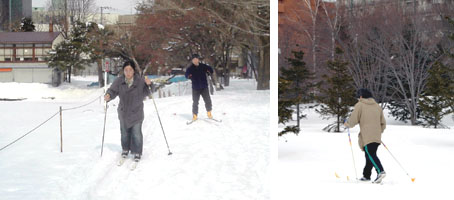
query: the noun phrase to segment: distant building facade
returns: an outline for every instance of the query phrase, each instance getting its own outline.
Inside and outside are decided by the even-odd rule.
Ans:
[[[61,80],[58,73],[51,68],[49,68],[46,59],[55,47],[58,44],[64,40],[62,35],[58,32],[0,32],[0,82],[12,82],[35,83],[58,83],[57,86]]]
[[[32,17],[32,0],[0,0],[0,31],[9,31],[11,26],[14,24],[20,23],[21,19],[25,17],[30,18]]]

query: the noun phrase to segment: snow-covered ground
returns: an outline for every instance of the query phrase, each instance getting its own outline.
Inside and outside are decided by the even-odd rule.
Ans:
[[[452,199],[452,186],[454,163],[454,125],[451,116],[445,117],[443,123],[452,129],[431,129],[411,126],[396,121],[391,117],[387,118],[388,125],[383,135],[382,139],[391,152],[395,156],[412,178],[416,178],[414,183],[411,180],[383,146],[379,146],[377,153],[387,174],[382,185],[378,185],[370,183],[359,183],[354,180],[356,178],[347,131],[343,133],[326,133],[321,129],[334,120],[322,120],[320,116],[312,110],[303,111],[309,114],[307,119],[301,121],[302,131],[298,136],[291,134],[279,138],[278,162],[275,175],[277,183],[273,192],[274,199],[299,199],[386,199]],[[362,176],[362,172],[365,162],[365,155],[359,148],[357,142],[359,127],[357,126],[350,130],[358,179]],[[372,179],[376,177],[375,169],[373,170]],[[341,178],[335,177],[336,172]]]
[[[60,153],[60,132],[58,115],[32,133],[0,152],[0,199],[32,199],[37,200],[60,199],[165,199],[173,200],[204,199],[269,199],[270,150],[269,129],[269,91],[257,91],[253,80],[232,80],[230,86],[212,96],[214,118],[222,119],[222,123],[206,120],[204,104],[202,98],[199,105],[200,120],[190,125],[185,124],[191,117],[192,100],[190,91],[183,96],[155,99],[166,135],[173,155],[169,156],[164,138],[152,100],[145,100],[145,120],[143,124],[144,148],[142,160],[135,171],[129,171],[130,159],[121,168],[115,165],[121,149],[119,124],[117,114],[118,99],[109,103],[103,157],[100,156],[104,114],[103,104],[100,100],[81,108],[63,112],[63,153]],[[57,112],[59,107],[67,108],[82,105],[97,98],[104,93],[102,89],[85,87],[93,81],[97,81],[95,77],[89,78],[74,77],[72,84],[66,84],[57,88],[41,84],[0,83],[0,98],[27,98],[27,100],[10,102],[0,101],[0,148],[13,141]],[[55,96],[54,100],[41,98]]]
[[[72,84],[64,83],[58,87],[54,87],[50,84],[30,83],[18,83],[14,82],[4,83],[0,83],[0,99],[20,99],[25,98],[32,101],[39,101],[48,100],[54,97],[54,100],[65,101],[83,101],[86,96],[91,94],[96,91],[101,90],[97,87],[86,87],[91,83],[97,81],[97,77],[93,76],[85,77],[72,77]]]

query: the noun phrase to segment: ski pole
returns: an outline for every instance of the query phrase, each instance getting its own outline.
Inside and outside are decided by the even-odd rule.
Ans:
[[[358,180],[356,167],[354,155],[352,147],[351,137],[350,134],[349,127],[347,127],[349,141],[352,155],[353,161],[353,165],[354,167],[356,180]],[[345,124],[347,120],[345,120],[344,122]]]
[[[356,180],[358,180],[356,167],[354,155],[352,147],[352,144],[350,134],[349,128],[347,126],[349,141],[351,150],[353,161],[353,165],[354,167]]]
[[[157,113],[157,114],[160,124],[167,146],[169,152],[168,155],[172,155],[172,152],[170,150],[166,137],[163,126],[161,122],[161,121],[158,111],[156,104],[152,95],[151,93],[150,95],[151,97],[155,108]],[[151,92],[151,88],[149,85],[149,89]]]
[[[414,182],[415,180],[415,178],[412,178],[409,174],[403,167],[401,164],[395,157],[384,143],[382,142],[383,145],[387,150],[393,158],[398,164],[406,174],[410,179],[411,177],[411,181]]]
[[[102,141],[101,156],[101,158],[103,154],[103,150],[104,138],[105,134],[106,118],[108,106],[108,102],[106,100],[105,106],[105,110],[104,123],[103,130]]]

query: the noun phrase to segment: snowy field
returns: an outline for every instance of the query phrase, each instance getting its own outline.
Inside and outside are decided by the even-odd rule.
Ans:
[[[355,171],[347,131],[343,133],[327,133],[321,130],[333,120],[322,120],[319,114],[311,110],[304,110],[305,114],[309,113],[308,118],[301,120],[302,131],[298,136],[291,134],[279,138],[278,162],[276,171],[277,183],[273,192],[274,199],[284,199],[288,200],[297,199],[346,199],[350,200],[361,199],[452,199],[452,195],[454,160],[454,124],[450,115],[443,120],[444,124],[450,126],[451,129],[431,129],[411,126],[396,121],[391,117],[387,118],[387,127],[382,137],[382,141],[386,144],[390,151],[399,161],[415,182],[412,181],[394,160],[388,151],[381,144],[378,149],[377,154],[387,174],[381,185],[369,183],[359,183],[355,181]],[[359,125],[349,131],[351,131],[353,149],[358,178],[362,177],[362,171],[365,164],[365,154],[360,150],[357,142],[359,130]],[[371,179],[376,179],[376,174],[374,168]],[[341,177],[336,179],[335,173]]]
[[[97,78],[74,77],[73,83],[56,88],[42,84],[0,83],[0,98],[28,98],[23,101],[0,101],[0,148],[21,136],[57,112],[59,107],[68,108],[81,105],[94,100],[93,104],[77,109],[63,112],[63,153],[60,153],[60,131],[58,115],[29,135],[0,152],[0,199],[11,200],[28,199],[39,200],[60,199],[64,200],[77,199],[161,199],[165,200],[236,199],[269,199],[269,176],[270,152],[269,91],[257,91],[254,80],[232,80],[230,86],[212,96],[214,118],[223,119],[221,123],[207,120],[203,99],[199,105],[199,114],[200,120],[190,125],[185,124],[191,119],[192,94],[186,91],[183,96],[155,99],[167,138],[173,155],[167,156],[168,151],[152,100],[145,100],[145,120],[143,125],[144,149],[142,160],[135,171],[129,171],[130,159],[121,167],[115,166],[121,150],[120,139],[120,130],[117,112],[118,99],[109,103],[103,157],[100,156],[104,114],[103,103],[96,98],[103,94],[103,89],[85,87]],[[53,100],[42,97],[56,97]]]

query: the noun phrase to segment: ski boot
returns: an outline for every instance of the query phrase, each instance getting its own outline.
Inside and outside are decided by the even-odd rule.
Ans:
[[[128,156],[129,152],[130,151],[127,151],[123,150],[121,154],[122,159],[123,158],[126,158]]]
[[[377,184],[381,183],[384,178],[385,178],[386,174],[386,172],[384,171],[382,172],[380,172],[377,176],[377,177],[373,182],[373,183],[377,183]]]
[[[139,162],[141,158],[141,155],[139,154],[135,154],[134,156],[134,160],[135,162]]]
[[[209,119],[213,119],[213,117],[211,111],[209,111],[208,110],[207,115]]]

